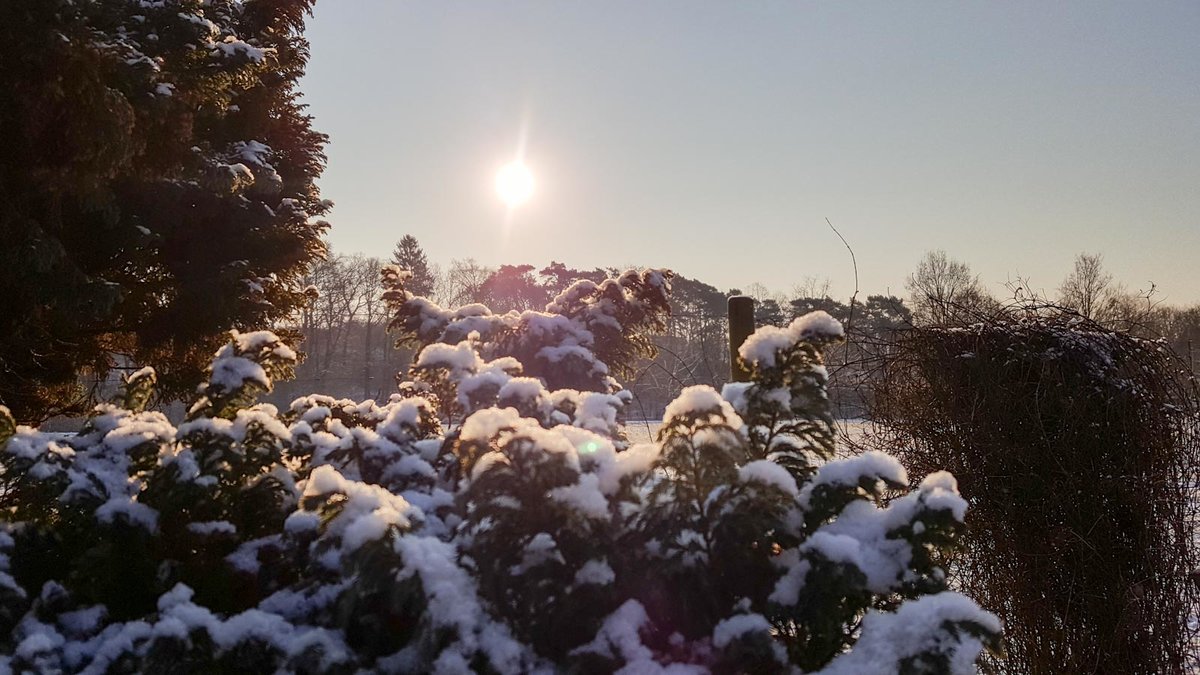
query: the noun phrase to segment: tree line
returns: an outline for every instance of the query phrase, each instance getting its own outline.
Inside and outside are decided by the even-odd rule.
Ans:
[[[842,415],[860,415],[859,384],[868,375],[867,354],[895,330],[914,326],[959,325],[1002,313],[1027,315],[1066,312],[1144,337],[1164,338],[1180,354],[1190,358],[1192,340],[1200,335],[1200,306],[1178,307],[1158,302],[1152,292],[1130,291],[1105,270],[1101,255],[1081,254],[1053,294],[1031,291],[1027,280],[1007,284],[1007,297],[992,294],[968,264],[939,251],[930,251],[904,281],[908,298],[875,293],[843,300],[832,297],[828,280],[808,276],[786,292],[773,291],[760,283],[724,290],[698,279],[676,275],[666,331],[654,337],[659,354],[638,364],[632,381],[625,383],[636,398],[630,414],[656,420],[667,402],[683,387],[696,384],[723,385],[729,374],[727,297],[742,294],[755,298],[755,324],[781,326],[809,312],[823,309],[847,326],[849,341],[831,351],[832,395]],[[395,349],[386,333],[380,298],[379,273],[382,264],[395,264],[412,271],[411,291],[447,308],[480,303],[497,312],[541,310],[577,278],[599,282],[617,273],[615,268],[575,269],[555,260],[542,267],[526,264],[487,266],[472,258],[454,259],[444,266],[430,260],[414,235],[403,235],[388,260],[357,255],[332,254],[314,265],[305,281],[310,285],[310,301],[288,327],[300,333],[306,358],[297,370],[297,381],[283,384],[274,397],[283,403],[288,396],[318,390],[337,396],[384,399],[396,389],[395,375],[411,360],[411,352]]]

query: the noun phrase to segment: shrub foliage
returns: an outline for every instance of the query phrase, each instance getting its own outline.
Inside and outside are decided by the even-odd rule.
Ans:
[[[177,427],[146,405],[156,381],[149,368],[129,377],[123,400],[98,406],[82,432],[65,438],[0,421],[0,670],[85,672],[285,671],[290,672],[667,672],[971,672],[981,651],[998,649],[999,621],[946,587],[945,560],[961,540],[965,505],[950,474],[934,472],[911,490],[902,466],[882,452],[835,460],[821,349],[842,339],[841,326],[821,312],[755,334],[741,350],[754,381],[717,390],[689,387],[669,406],[656,442],[630,443],[619,422],[628,399],[613,378],[651,349],[646,335],[664,322],[672,275],[652,269],[570,286],[542,311],[493,314],[481,305],[445,310],[405,290],[407,272],[389,266],[383,278],[398,340],[421,348],[395,396],[383,404],[307,396],[280,410],[254,400],[294,365],[296,354],[271,333],[230,333],[189,413]]]
[[[1195,384],[1185,366],[1164,343],[1140,339],[1061,312],[1053,316],[1020,319],[1008,314],[959,328],[931,327],[900,332],[883,357],[873,416],[879,424],[877,441],[903,449],[899,457],[911,472],[946,467],[959,476],[973,513],[966,554],[953,565],[954,584],[1001,617],[1007,626],[1008,659],[1001,665],[1006,672],[1119,673],[1181,673],[1194,671],[1195,618],[1200,596],[1195,574],[1197,507],[1194,491],[1200,482],[1200,412]]]

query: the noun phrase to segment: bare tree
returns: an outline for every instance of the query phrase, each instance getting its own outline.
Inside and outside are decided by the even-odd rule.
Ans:
[[[760,282],[754,282],[743,288],[740,294],[752,297],[756,303],[761,303],[769,299],[778,302],[779,298],[777,294]]]
[[[819,277],[810,275],[805,277],[799,282],[792,286],[791,294],[792,298],[824,298],[829,296],[831,284],[830,280],[826,277]],[[788,298],[784,298],[782,304],[786,304]]]
[[[358,313],[355,319],[362,323],[363,341],[362,397],[366,399],[373,395],[373,355],[376,348],[374,337],[376,324],[386,324],[386,309],[381,297],[381,289],[379,285],[380,273],[383,263],[379,258],[355,256],[348,262],[352,269],[356,288],[360,295],[360,300],[357,304]],[[386,363],[392,350],[388,340],[382,340],[380,344],[382,355],[382,361]],[[427,267],[423,273],[428,275]]]
[[[1059,289],[1058,301],[1061,306],[1074,310],[1087,319],[1098,319],[1116,295],[1112,286],[1112,275],[1103,269],[1103,255],[1081,253],[1075,258],[1073,271],[1064,279]]]
[[[922,324],[943,325],[960,322],[972,314],[987,307],[995,302],[982,287],[978,278],[966,263],[951,258],[942,250],[928,251],[915,271],[909,275],[905,285],[909,293],[914,316]]]
[[[456,293],[456,287],[451,283],[449,269],[445,269],[441,266],[435,264],[433,268],[434,270],[434,282],[433,299],[440,305],[444,307],[453,306],[453,298]]]
[[[370,323],[382,321],[382,304],[378,301],[380,260],[361,256],[331,255],[312,266],[306,281],[316,289],[316,296],[302,312],[300,329],[305,336],[304,350],[307,356],[307,370],[323,375],[328,372],[339,358],[344,362],[351,349],[351,334],[366,321],[369,341]]]
[[[339,256],[332,255],[314,264],[306,278],[307,283],[317,292],[303,312],[301,328],[305,336],[304,350],[307,356],[308,366],[316,372],[324,372],[332,361],[349,328],[347,304],[353,303],[347,291],[350,282],[348,273]]]
[[[453,259],[441,280],[439,292],[439,298],[445,306],[455,307],[483,301],[483,285],[496,270],[479,264],[473,257],[461,260]]]
[[[294,328],[303,336],[299,346],[306,357],[297,369],[295,381],[277,384],[274,402],[287,404],[291,397],[316,391],[340,397],[384,398],[394,386],[394,377],[408,355],[396,350],[382,329],[389,318],[381,298],[380,271],[383,263],[380,258],[357,255],[332,255],[313,265],[307,278],[314,291],[309,302],[298,316]]]
[[[1123,284],[1118,284],[1111,288],[1096,316],[1097,321],[1111,328],[1129,332],[1146,337],[1160,337],[1164,335],[1160,325],[1161,321],[1158,310],[1161,300],[1156,298],[1157,287],[1151,282],[1148,290],[1127,291]]]

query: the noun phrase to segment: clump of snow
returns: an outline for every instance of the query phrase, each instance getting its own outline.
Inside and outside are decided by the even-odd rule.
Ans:
[[[768,598],[770,602],[785,606],[795,605],[798,601],[800,593],[804,586],[811,567],[810,560],[800,558],[800,552],[796,549],[789,549],[781,554],[776,561],[777,565],[786,571],[777,581],[776,584]]]
[[[947,629],[948,624],[973,624],[998,634],[1003,627],[995,616],[983,610],[972,600],[953,592],[942,592],[902,603],[895,612],[870,611],[863,619],[861,636],[853,649],[838,656],[819,672],[823,675],[857,675],[861,673],[898,673],[900,662],[920,654],[932,652],[949,656],[949,673],[965,675],[976,672],[975,664],[984,647],[980,641],[965,631]]]
[[[741,415],[745,414],[747,410],[748,401],[747,397],[750,390],[757,385],[752,382],[728,382],[722,386],[721,396]]]
[[[92,635],[99,629],[107,615],[108,611],[104,605],[94,605],[80,609],[62,613],[57,618],[58,625],[69,635],[77,637],[83,637]]]
[[[677,398],[667,405],[664,412],[664,420],[681,419],[689,417],[701,417],[705,419],[716,417],[723,419],[730,426],[738,427],[742,425],[742,420],[729,403],[711,387],[706,385],[693,385],[682,390]]]
[[[619,395],[588,392],[580,395],[576,411],[575,425],[601,435],[614,436],[619,427],[617,418],[620,411],[624,409],[625,404]]]
[[[263,63],[269,54],[273,54],[275,50],[256,47],[233,36],[228,36],[221,42],[212,44],[213,52],[222,54],[228,57],[241,56],[254,63]]]
[[[798,489],[794,478],[788,471],[778,464],[769,460],[757,460],[746,464],[738,469],[739,480],[743,482],[757,482],[776,487],[793,497],[798,495]]]
[[[150,532],[156,532],[159,512],[143,504],[136,502],[129,498],[117,496],[112,498],[99,507],[95,512],[98,520],[103,523],[112,523],[122,521],[145,529]]]
[[[575,650],[575,652],[592,652],[611,657],[619,657],[629,664],[630,672],[636,672],[633,668],[637,663],[654,664],[652,651],[643,644],[640,634],[641,630],[649,624],[649,617],[643,605],[635,600],[628,600],[606,618],[594,641]]]
[[[258,331],[247,333],[230,330],[231,342],[219,349],[212,363],[209,386],[213,388],[217,394],[224,394],[238,390],[250,383],[269,392],[272,388],[272,382],[263,365],[264,359],[273,358],[283,362],[294,363],[297,359],[296,352],[286,345],[271,331]]]
[[[655,443],[640,443],[631,446],[617,456],[617,466],[621,476],[647,473],[658,459],[662,447]]]
[[[463,422],[460,432],[460,439],[464,441],[470,440],[487,442],[496,437],[503,431],[515,429],[526,423],[515,408],[489,408],[474,413]]]
[[[418,368],[445,368],[455,374],[474,373],[484,364],[469,341],[464,341],[454,345],[438,343],[431,344],[423,349],[418,356],[414,365]],[[479,335],[473,332],[472,337],[477,340]]]
[[[728,646],[730,642],[748,633],[760,632],[769,633],[771,629],[770,623],[761,614],[750,613],[735,615],[722,620],[715,625],[713,632],[713,645],[722,649]]]
[[[779,365],[778,358],[779,353],[792,349],[800,342],[825,342],[842,339],[844,335],[844,330],[840,322],[824,311],[818,310],[794,319],[787,327],[766,326],[760,327],[739,346],[739,355],[745,363],[753,367],[772,368]]]
[[[231,523],[227,521],[201,521],[189,523],[186,528],[192,532],[203,536],[222,535],[235,535],[238,529]]]
[[[806,484],[800,495],[801,503],[807,506],[816,490],[823,486],[853,487],[861,485],[866,481],[877,483],[881,481],[895,485],[903,486],[908,484],[907,473],[901,464],[892,456],[878,451],[868,451],[858,456],[830,461],[819,468],[815,477]]]
[[[135,381],[149,379],[153,381],[157,381],[157,375],[155,369],[149,366],[145,366],[125,376],[128,381]]]
[[[817,310],[797,318],[787,327],[803,340],[821,339],[819,340],[838,339],[844,337],[844,328],[839,321],[823,310]]]
[[[956,521],[964,522],[967,508],[967,503],[958,492],[957,480],[949,472],[939,471],[930,474],[922,481],[918,488],[918,497],[928,507],[935,510],[946,510],[950,512]]]
[[[323,536],[327,539],[339,539],[343,556],[352,553],[370,541],[380,540],[391,528],[407,529],[412,525],[409,516],[413,509],[404,498],[376,485],[370,485],[346,479],[332,467],[326,465],[316,467],[304,485],[303,496],[306,500],[315,497],[327,498],[335,494],[344,496],[345,500],[336,516],[326,523]]]
[[[522,559],[519,565],[514,566],[511,572],[514,576],[519,576],[534,568],[549,562],[565,563],[565,559],[559,550],[557,542],[551,534],[546,532],[540,532],[531,538],[524,546]]]
[[[603,520],[609,518],[608,502],[600,488],[599,478],[596,474],[585,473],[580,475],[577,484],[556,488],[550,492],[550,497],[555,500],[568,505],[588,517]]]
[[[612,583],[616,578],[615,573],[606,561],[602,560],[589,560],[575,573],[574,582],[577,585],[589,584],[598,585],[606,585]]]

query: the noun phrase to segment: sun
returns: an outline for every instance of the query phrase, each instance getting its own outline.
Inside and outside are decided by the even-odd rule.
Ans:
[[[532,173],[522,161],[516,160],[502,167],[495,176],[495,188],[499,197],[510,209],[526,203],[532,196],[534,189],[534,178]]]

